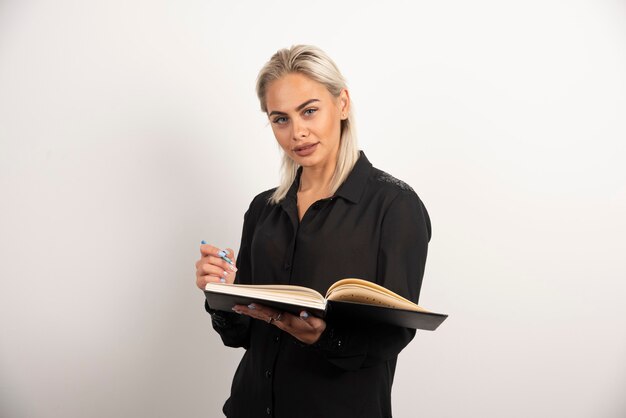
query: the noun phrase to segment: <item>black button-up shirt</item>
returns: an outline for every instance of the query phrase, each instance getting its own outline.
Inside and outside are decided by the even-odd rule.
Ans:
[[[296,199],[301,170],[281,204],[267,203],[273,189],[256,195],[245,215],[240,250],[237,260],[236,282],[250,284],[282,283],[307,286],[324,294],[330,285],[343,278],[354,277],[375,282],[417,303],[419,296],[431,232],[429,216],[417,194],[405,183],[373,167],[361,151],[360,157],[349,176],[333,196],[313,203],[299,222]],[[347,322],[328,316],[326,329],[317,343],[307,346],[271,324],[232,313],[214,312],[204,303],[213,318],[213,326],[227,346],[244,347],[246,351],[234,376],[230,397],[224,405],[224,413],[231,418],[271,416],[276,418],[391,417],[391,389],[398,353],[414,338],[415,330],[380,324]]]

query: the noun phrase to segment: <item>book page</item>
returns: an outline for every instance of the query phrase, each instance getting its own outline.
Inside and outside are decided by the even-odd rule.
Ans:
[[[325,299],[319,292],[305,287],[292,285],[245,285],[237,284],[207,283],[205,290],[213,292],[261,299],[287,303],[303,304],[322,310],[325,308]]]
[[[399,309],[403,309],[422,312],[430,312],[423,308],[403,297],[381,286],[371,282],[360,279],[344,279],[337,282],[330,287],[326,296],[328,300],[339,301],[354,302],[382,306]]]

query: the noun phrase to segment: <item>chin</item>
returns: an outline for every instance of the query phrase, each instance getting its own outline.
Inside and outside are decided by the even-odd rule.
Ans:
[[[296,163],[304,167],[310,167],[315,166],[322,162],[323,160],[324,159],[319,156],[313,155],[302,157],[293,154],[292,158]]]

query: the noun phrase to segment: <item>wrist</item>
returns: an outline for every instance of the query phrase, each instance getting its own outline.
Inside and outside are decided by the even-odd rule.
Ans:
[[[229,320],[228,313],[220,311],[210,308],[205,298],[205,310],[210,314],[212,321],[214,325],[221,328],[225,327],[229,324]]]

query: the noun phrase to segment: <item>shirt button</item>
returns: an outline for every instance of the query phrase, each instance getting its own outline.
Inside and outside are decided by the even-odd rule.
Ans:
[[[279,336],[275,336],[274,340],[275,342],[279,342],[280,338]]]
[[[269,408],[266,408],[266,414],[269,415],[271,414],[271,408],[267,407]]]
[[[265,373],[265,377],[267,378],[271,378],[272,374],[273,373],[269,370],[268,369]]]

